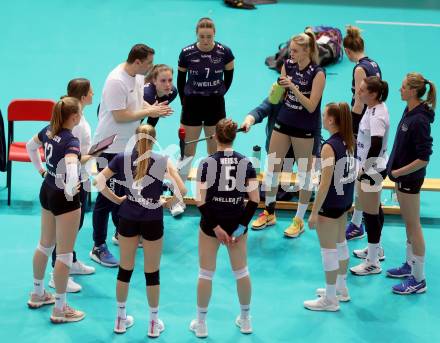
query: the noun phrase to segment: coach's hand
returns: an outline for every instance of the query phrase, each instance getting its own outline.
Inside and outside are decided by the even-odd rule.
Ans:
[[[172,114],[173,113],[173,109],[168,105],[168,101],[163,102],[159,103],[156,101],[154,104],[149,106],[145,108],[147,116],[152,118],[168,116]]]
[[[245,129],[245,132],[248,132],[253,124],[255,123],[255,118],[253,116],[249,115],[247,115],[241,126],[241,128]]]
[[[232,241],[231,237],[218,225],[214,228],[214,232],[216,236],[216,237],[220,242],[222,244],[228,245],[233,242]]]

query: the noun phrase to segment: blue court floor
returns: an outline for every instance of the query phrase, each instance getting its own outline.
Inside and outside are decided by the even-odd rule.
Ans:
[[[404,75],[411,71],[419,71],[440,86],[440,72],[437,61],[440,49],[437,43],[440,32],[440,11],[436,1],[342,1],[280,1],[275,5],[262,5],[252,12],[227,8],[221,0],[126,0],[29,1],[18,0],[0,3],[0,49],[1,55],[0,108],[5,119],[9,102],[15,98],[57,98],[64,94],[68,80],[77,77],[89,77],[95,92],[94,104],[86,109],[85,114],[93,129],[97,125],[96,111],[104,81],[109,71],[125,59],[132,44],[143,42],[156,49],[155,62],[168,64],[177,69],[177,58],[181,48],[195,41],[195,23],[202,16],[212,17],[217,25],[217,40],[229,46],[236,56],[236,67],[233,84],[226,97],[228,115],[240,123],[249,111],[263,100],[277,74],[264,66],[264,58],[274,53],[278,45],[310,25],[330,25],[343,29],[346,24],[356,24],[362,28],[368,55],[380,63],[384,77],[390,84],[390,95],[387,104],[391,114],[392,137],[404,107],[398,91]],[[427,247],[426,270],[428,289],[426,294],[408,297],[393,295],[389,289],[396,283],[383,275],[348,278],[352,302],[341,305],[340,313],[313,313],[302,308],[303,301],[314,297],[314,290],[324,284],[319,246],[315,232],[308,230],[297,240],[284,239],[282,233],[295,213],[279,210],[277,225],[261,232],[250,232],[248,241],[249,265],[253,284],[252,313],[254,334],[243,337],[233,323],[239,310],[234,281],[225,249],[220,251],[208,319],[210,342],[440,342],[440,334],[436,325],[440,319],[440,275],[437,268],[440,263],[439,194],[422,192],[422,221]],[[0,281],[3,299],[0,303],[0,342],[146,342],[148,313],[140,250],[126,309],[135,317],[135,326],[122,336],[114,335],[116,269],[109,269],[96,265],[96,274],[74,278],[84,287],[80,293],[68,296],[69,303],[87,312],[87,317],[80,323],[58,326],[49,324],[49,308],[33,311],[27,310],[26,301],[32,286],[32,255],[39,238],[39,208],[38,195],[41,179],[30,164],[16,163],[13,167],[13,191],[11,208],[6,205],[6,173],[0,173]],[[165,244],[161,270],[161,293],[160,316],[165,321],[166,329],[157,342],[194,342],[195,338],[187,328],[196,311],[196,286],[198,269],[197,238],[199,214],[191,208],[180,220],[165,216]],[[387,258],[382,269],[399,265],[405,258],[405,229],[399,216],[386,216],[382,240]],[[329,67],[323,102],[350,100],[352,64],[345,58],[340,64]],[[177,100],[172,104],[174,115],[159,122],[157,129],[160,144],[163,148],[176,143],[181,104]],[[264,124],[236,138],[236,151],[249,155],[254,144],[264,145]],[[88,255],[92,245],[91,213],[87,213],[76,247],[80,259],[92,265]],[[440,154],[437,142],[440,132],[438,120],[433,125],[434,151],[428,170],[428,177],[440,178]],[[16,126],[16,139],[27,140],[43,126],[38,123],[21,123]],[[350,250],[364,247],[365,241],[349,243]],[[204,156],[206,149],[202,143],[198,148],[198,157]],[[387,202],[390,196],[388,191],[383,197]],[[110,249],[118,256],[117,246]],[[350,266],[359,262],[353,258]]]

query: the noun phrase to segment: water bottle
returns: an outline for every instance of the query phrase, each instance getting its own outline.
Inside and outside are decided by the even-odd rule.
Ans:
[[[273,83],[269,96],[269,101],[270,103],[275,105],[279,103],[282,99],[284,95],[286,89],[279,85],[278,81]]]
[[[256,170],[257,176],[260,172],[261,154],[261,147],[257,145],[256,144],[253,148],[252,156],[251,160],[254,168]]]

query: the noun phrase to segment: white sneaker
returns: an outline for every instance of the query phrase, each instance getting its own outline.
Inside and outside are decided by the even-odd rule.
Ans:
[[[251,318],[250,317],[246,318],[241,318],[240,314],[239,316],[237,316],[235,323],[240,328],[240,332],[244,334],[251,334],[252,332]]]
[[[337,289],[336,292],[337,299],[341,302],[347,302],[351,300],[348,290],[348,288],[343,288],[345,289]],[[326,289],[324,288],[318,288],[316,291],[316,295],[320,297],[324,297],[326,293]]]
[[[333,312],[335,311],[339,311],[340,308],[338,299],[332,300],[329,298],[325,296],[321,297],[318,297],[318,298],[314,300],[304,301],[304,307],[307,309],[314,311],[329,311]]]
[[[118,316],[117,317],[115,320],[114,332],[120,334],[122,334],[126,332],[126,330],[132,326],[133,326],[134,322],[134,318],[132,316],[128,315],[127,315],[125,319]]]
[[[367,257],[368,251],[368,247],[365,247],[367,248],[353,250],[353,255],[358,258],[362,259],[366,259]],[[385,259],[384,250],[382,246],[380,246],[379,249],[379,261],[384,261]]]
[[[72,263],[72,267],[70,269],[70,275],[87,275],[92,274],[95,272],[95,268],[94,267],[85,265],[82,261],[77,260],[76,262]]]
[[[117,238],[114,234],[112,237],[112,243],[115,245],[119,245],[118,236]]]
[[[150,337],[154,338],[159,337],[160,333],[166,329],[162,320],[158,319],[157,321],[151,320],[149,322],[147,335]]]
[[[175,203],[170,209],[170,212],[173,217],[179,216],[180,215],[184,213],[185,209],[185,204],[180,202]]]
[[[75,282],[72,277],[69,277],[68,280],[66,291],[68,293],[76,293],[81,291],[82,287],[82,286]],[[53,273],[51,273],[51,278],[49,282],[49,285],[50,287],[55,289],[55,283],[53,277]]]
[[[365,261],[360,264],[354,267],[350,268],[350,272],[355,275],[360,276],[364,276],[372,274],[378,274],[382,272],[382,270],[379,262],[377,265],[371,263],[367,258]]]
[[[195,333],[196,337],[201,338],[206,338],[208,335],[208,330],[206,321],[199,321],[196,319],[195,319],[191,321],[189,329]]]

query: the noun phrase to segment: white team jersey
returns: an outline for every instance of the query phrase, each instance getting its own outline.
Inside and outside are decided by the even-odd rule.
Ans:
[[[359,129],[357,139],[357,157],[359,161],[359,168],[363,168],[365,164],[371,145],[371,137],[376,136],[383,137],[382,146],[376,168],[380,170],[385,169],[388,160],[387,149],[387,145],[389,130],[389,113],[386,104],[383,102],[373,107],[367,108],[359,125]],[[370,168],[371,164],[369,164]],[[368,163],[367,168],[368,170]]]
[[[81,117],[80,123],[73,128],[72,130],[72,134],[79,139],[80,145],[80,150],[82,155],[86,155],[90,149],[91,147],[91,129],[89,124],[83,114]]]
[[[135,134],[136,128],[140,125],[140,121],[136,120],[131,122],[125,122],[119,123],[115,121],[112,111],[127,109],[133,111],[137,111],[143,109],[143,97],[144,75],[138,75],[133,77],[126,73],[123,68],[123,63],[111,71],[105,82],[102,94],[98,119],[98,125],[94,137],[94,144],[114,134],[117,135],[112,145],[103,152],[110,153],[116,153],[123,152],[130,138]]]

